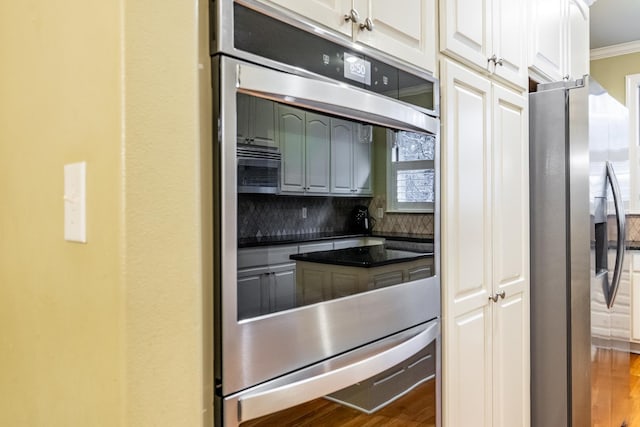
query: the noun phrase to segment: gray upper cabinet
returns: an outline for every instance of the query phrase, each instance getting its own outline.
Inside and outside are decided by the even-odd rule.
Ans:
[[[331,119],[331,192],[335,194],[362,195],[372,195],[371,179],[372,147],[370,142],[362,142],[358,137],[358,123],[337,119]]]
[[[278,143],[276,136],[278,127],[276,112],[276,104],[272,101],[243,94],[238,94],[237,99],[237,141],[238,143],[277,147]]]
[[[282,154],[281,179],[281,192],[310,193],[325,194],[329,193],[330,161],[330,147],[329,118],[325,116],[300,110],[289,106],[279,105],[278,110],[279,120],[280,146]]]

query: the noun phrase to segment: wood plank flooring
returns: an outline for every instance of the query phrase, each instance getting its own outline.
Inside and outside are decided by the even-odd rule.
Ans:
[[[421,385],[408,394],[372,415],[367,415],[354,409],[323,399],[319,399],[254,420],[243,423],[242,427],[363,427],[416,427],[435,426],[435,381],[431,380]],[[598,399],[599,403],[592,408],[592,427],[619,427],[610,423],[610,415],[614,414],[614,419],[626,419],[628,427],[640,427],[640,355],[630,354],[628,365],[624,362],[625,354],[599,349],[593,357],[592,370],[593,382],[592,391],[593,397],[605,397],[610,393],[614,394],[611,405],[608,398]],[[607,375],[610,370],[613,375]]]
[[[339,427],[435,427],[435,380],[430,380],[420,385],[407,394],[371,415],[366,414],[359,411],[322,398],[314,400],[298,406],[243,423],[240,427]]]

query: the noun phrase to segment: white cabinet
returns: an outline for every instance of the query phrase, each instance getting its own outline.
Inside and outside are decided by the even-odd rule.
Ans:
[[[237,94],[237,141],[238,143],[277,147],[277,141],[276,137],[277,133],[276,104],[272,101],[243,94]]]
[[[443,60],[441,73],[443,110],[442,159],[442,257],[443,345],[445,349],[443,365],[443,406],[444,426],[529,426],[529,313],[528,164],[528,117],[526,96],[506,89],[450,60]]]
[[[371,174],[372,156],[372,142],[358,138],[358,123],[332,118],[330,123],[331,141],[331,193],[336,194],[361,195],[373,195]]]
[[[531,0],[529,4],[529,10],[531,34],[529,50],[529,65],[533,77],[541,82],[558,81],[564,79],[578,79],[589,72],[589,8],[582,0]]]
[[[528,78],[526,56],[526,5],[524,0],[492,0],[479,2],[475,0],[440,0],[440,47],[441,51],[478,69],[493,73],[501,78],[522,88],[527,86]]]
[[[568,52],[569,52],[567,73],[571,79],[578,79],[590,72],[590,57],[589,26],[589,7],[581,0],[569,0],[568,7]]]
[[[279,141],[282,155],[281,176],[281,192],[310,193],[318,193],[325,194],[329,192],[330,165],[330,146],[329,117],[282,105],[278,105]]]
[[[435,0],[403,0],[402,8],[392,2],[384,0],[265,0],[264,3],[274,3],[349,37],[354,41],[364,44],[432,72],[435,70],[435,27]]]
[[[367,45],[433,72],[435,68],[435,43],[436,37],[435,0],[403,0],[401,8],[397,3],[386,0],[354,0],[354,7],[361,15],[361,21],[353,26],[354,38],[358,41]],[[368,23],[367,19],[371,21],[372,29],[368,30]]]

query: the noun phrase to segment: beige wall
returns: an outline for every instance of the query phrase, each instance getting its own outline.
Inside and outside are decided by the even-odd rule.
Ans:
[[[640,53],[623,55],[598,60],[590,61],[590,73],[607,91],[619,101],[624,104],[626,103],[626,84],[625,79],[626,75],[635,74],[640,73]]]
[[[210,320],[205,318],[211,273],[206,254],[211,244],[202,218],[210,213],[207,203],[202,204],[201,190],[208,185],[209,167],[207,150],[210,131],[202,117],[207,117],[209,83],[206,56],[206,1],[165,0],[161,4],[147,0],[105,2],[72,0],[0,2],[0,252],[0,426],[196,426],[210,423],[211,381]],[[87,245],[63,241],[63,164],[87,161]]]

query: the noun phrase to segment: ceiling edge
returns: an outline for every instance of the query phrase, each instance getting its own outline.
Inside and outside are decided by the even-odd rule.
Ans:
[[[590,60],[595,60],[628,54],[640,52],[640,41],[634,41],[605,47],[593,49],[590,50]]]

